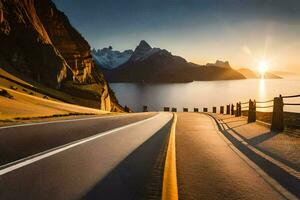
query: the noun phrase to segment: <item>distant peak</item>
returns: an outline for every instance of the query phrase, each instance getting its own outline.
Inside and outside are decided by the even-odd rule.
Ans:
[[[231,68],[231,67],[228,61],[223,61],[225,62],[218,60],[214,63],[207,63],[206,66],[215,66],[225,68]]]
[[[138,46],[137,45],[137,49],[140,48],[138,49],[149,50],[153,48],[144,40],[141,40]]]
[[[152,54],[153,53],[151,53],[153,49],[152,48],[145,40],[141,40],[139,44],[135,49],[133,54],[131,58],[131,60],[136,61],[136,60],[140,60]]]

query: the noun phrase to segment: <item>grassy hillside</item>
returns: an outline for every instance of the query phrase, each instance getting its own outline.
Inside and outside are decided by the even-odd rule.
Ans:
[[[99,114],[107,114],[111,112],[76,105],[71,103],[76,101],[80,101],[80,99],[54,89],[45,87],[45,86],[40,84],[27,82],[15,76],[0,68],[0,125],[4,123],[36,119],[40,118],[65,116],[74,115]]]

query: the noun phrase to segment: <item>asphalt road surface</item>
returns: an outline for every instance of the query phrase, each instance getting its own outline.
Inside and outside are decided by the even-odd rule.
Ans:
[[[91,119],[69,122],[53,123],[30,126],[24,126],[0,130],[1,140],[7,138],[12,152],[7,157],[1,150],[2,162],[12,161],[40,151],[72,141],[71,144],[45,152],[39,155],[25,159],[21,162],[9,166],[0,170],[0,199],[49,199],[53,200],[68,199],[150,199],[160,195],[161,182],[153,185],[153,174],[158,177],[162,175],[154,172],[156,167],[160,173],[163,166],[163,153],[166,145],[172,117],[170,113],[149,114],[114,117],[106,119]],[[15,140],[27,140],[22,142],[14,146]],[[2,140],[1,148],[7,149],[5,144]],[[18,151],[14,151],[13,147],[18,147]],[[149,186],[156,189],[148,190]],[[14,157],[14,153],[19,155]],[[36,137],[33,141],[29,141]],[[37,145],[34,143],[42,143]]]
[[[0,195],[0,200],[21,199],[65,200],[78,199],[95,199],[114,200],[145,199],[150,200],[161,199],[162,193],[164,167],[171,124],[173,114],[166,113],[145,113],[105,117],[86,117],[79,119],[12,127],[0,128]],[[286,199],[274,187],[265,181],[244,159],[242,155],[233,150],[232,144],[226,141],[218,130],[212,118],[204,114],[196,113],[177,113],[178,116],[175,135],[176,167],[179,199],[186,200],[216,199],[235,200],[241,199],[250,200],[269,200]]]
[[[142,113],[140,114],[134,114],[111,116],[93,116],[83,117],[79,119],[58,121],[34,124],[32,125],[4,127],[0,127],[0,166],[47,150],[53,148],[84,138],[118,127],[122,126],[141,120],[148,118],[155,115],[155,113]]]

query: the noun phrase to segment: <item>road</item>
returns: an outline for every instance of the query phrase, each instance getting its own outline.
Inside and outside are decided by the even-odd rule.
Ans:
[[[274,190],[271,186],[260,177],[258,173],[245,162],[239,155],[235,153],[219,134],[212,119],[207,115],[195,113],[178,113],[178,121],[176,129],[176,139],[177,167],[179,195],[179,199],[190,200],[208,199],[212,200],[217,199],[228,199],[232,200],[243,199],[248,200],[284,199],[281,195]]]
[[[169,138],[173,114],[166,113],[145,113],[105,117],[88,117],[71,120],[0,128],[0,151],[2,167],[0,169],[0,199],[39,199],[48,200],[91,199],[102,199],[106,200],[123,199],[161,199],[163,188],[173,185],[162,180],[176,180],[178,189],[169,191],[179,191],[177,195],[181,200],[216,199],[244,200],[286,199],[273,185],[268,183],[245,159],[245,155],[236,151],[231,143],[219,132],[215,123],[210,116],[198,113],[177,113],[177,122]],[[164,170],[167,165],[169,170],[176,169],[177,173],[171,175],[172,179],[164,179],[165,175]],[[167,155],[175,156],[172,162],[166,162]],[[174,141],[172,146],[170,141]]]
[[[145,114],[137,114],[114,116],[109,117],[101,116],[100,117],[94,116],[83,117],[79,119],[61,121],[57,122],[43,123],[39,123],[31,125],[6,127],[0,127],[0,165],[3,165],[47,150],[53,148],[84,138],[118,127],[122,126],[141,120],[148,118],[155,115],[155,113],[147,113]]]
[[[11,134],[19,140],[27,139],[30,140],[36,137],[40,137],[29,144],[26,142],[23,144],[19,144],[19,150],[28,152],[25,154],[29,156],[29,151],[26,151],[25,146],[36,151],[37,149],[41,150],[40,145],[33,144],[41,142],[46,148],[62,145],[61,139],[65,142],[70,142],[70,137],[67,135],[73,134],[77,135],[76,140],[72,136],[73,144],[50,151],[32,158],[26,159],[24,161],[0,170],[0,199],[76,199],[82,198],[89,199],[118,199],[147,198],[148,192],[147,188],[154,180],[152,176],[155,172],[155,167],[162,169],[163,159],[158,160],[159,156],[166,145],[172,114],[168,113],[150,114],[114,117],[106,119],[90,119],[77,121],[43,124],[32,126],[25,126],[3,129],[1,135]],[[114,128],[124,126],[114,131],[102,132],[113,127]],[[161,186],[157,182],[158,190],[158,196]],[[15,148],[11,139],[10,148]],[[13,158],[10,156],[6,156],[1,152],[4,158]],[[26,145],[35,145],[34,149]],[[86,139],[78,140],[88,136],[92,136]],[[1,144],[2,148],[6,148],[4,143]],[[148,194],[154,196],[150,193],[156,192],[152,190]],[[46,139],[52,140],[48,143]]]

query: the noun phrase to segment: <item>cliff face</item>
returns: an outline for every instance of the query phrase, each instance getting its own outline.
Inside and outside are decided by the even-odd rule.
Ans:
[[[93,81],[92,73],[92,69],[94,66],[92,59],[90,50],[90,46],[86,40],[72,27],[68,19],[63,13],[56,9],[55,5],[51,2],[46,0],[34,1],[37,9],[37,13],[45,28],[53,44],[58,50],[71,68],[72,76],[66,78],[72,78],[73,81],[77,83],[89,83]]]
[[[106,110],[116,110],[120,109],[117,102],[102,74],[93,63],[89,44],[71,25],[67,17],[55,7],[51,0],[0,0],[0,59],[1,63],[7,63],[8,67],[13,68],[23,75],[32,79],[38,82],[57,89],[84,100],[77,103],[79,104],[99,108]]]
[[[34,4],[34,0],[24,0],[20,1],[12,0],[0,0],[0,51],[2,59],[4,59],[13,67],[24,74],[29,76],[35,79],[40,80],[54,87],[58,87],[64,78],[66,78],[67,68],[67,64],[61,55],[53,45],[50,38],[38,16]]]

